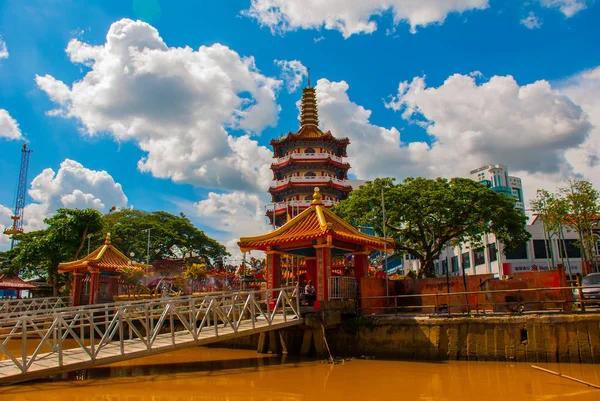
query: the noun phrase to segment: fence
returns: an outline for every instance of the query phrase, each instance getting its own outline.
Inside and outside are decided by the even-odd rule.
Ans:
[[[330,300],[353,299],[357,299],[358,289],[358,284],[356,279],[352,277],[333,276],[335,277],[329,277],[328,294]]]
[[[572,287],[533,288],[458,292],[402,295],[361,297],[360,307],[361,313],[366,315],[388,313],[397,314],[401,313],[410,314],[446,314],[513,313],[540,312],[585,312],[587,306],[587,311],[600,312],[600,291],[595,294],[594,289],[600,290],[600,286]]]

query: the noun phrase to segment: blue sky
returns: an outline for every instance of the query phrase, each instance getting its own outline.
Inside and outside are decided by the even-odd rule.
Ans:
[[[298,128],[296,103],[301,94],[289,77],[301,78],[305,86],[304,66],[309,66],[317,91],[322,125],[338,137],[351,137],[349,153],[353,176],[364,180],[378,176],[463,176],[482,163],[508,163],[511,173],[523,177],[528,199],[541,187],[553,188],[571,177],[583,177],[600,185],[596,152],[600,139],[596,126],[600,121],[600,2],[591,0],[425,0],[418,2],[399,0],[351,2],[334,0],[324,5],[304,5],[300,0],[172,1],[151,0],[89,1],[47,0],[0,0],[0,111],[0,154],[0,226],[9,224],[23,140],[34,150],[29,169],[30,190],[25,220],[30,229],[43,227],[41,220],[59,206],[95,207],[105,212],[112,206],[186,213],[199,227],[231,245],[237,237],[266,229],[263,217],[268,183],[269,139]],[[120,39],[106,42],[110,31]]]

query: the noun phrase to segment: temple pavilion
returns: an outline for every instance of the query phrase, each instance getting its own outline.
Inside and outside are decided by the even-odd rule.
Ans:
[[[372,236],[362,233],[329,210],[323,201],[320,188],[316,187],[312,196],[310,205],[303,211],[281,227],[267,234],[251,237],[242,237],[238,244],[243,253],[253,250],[258,250],[266,252],[266,273],[267,289],[279,288],[281,284],[282,268],[282,257],[290,255],[296,255],[302,258],[306,274],[305,280],[312,280],[316,291],[316,297],[315,308],[320,308],[320,302],[329,300],[329,285],[333,276],[332,271],[336,264],[334,259],[352,256],[353,262],[352,272],[347,274],[357,280],[367,275],[368,269],[368,255],[374,251],[381,251],[386,248],[391,252],[394,247],[394,240]]]
[[[101,246],[80,260],[70,262],[60,263],[58,267],[58,272],[62,274],[68,273],[72,274],[71,292],[72,296],[72,305],[75,306],[83,304],[93,304],[103,302],[112,302],[115,295],[119,294],[119,287],[122,269],[139,269],[140,274],[145,271],[152,268],[152,266],[139,263],[131,260],[112,245],[110,233],[108,233],[102,246]]]
[[[334,137],[330,131],[324,133],[318,128],[319,123],[315,89],[311,86],[309,77],[307,87],[303,89],[300,123],[300,129],[295,133],[290,132],[278,139],[273,139],[270,143],[274,151],[273,157],[274,161],[270,168],[273,172],[274,183],[269,190],[272,197],[273,208],[266,213],[275,229],[310,206],[314,187],[318,187],[321,193],[323,207],[330,207],[342,200],[346,199],[352,188],[347,182],[350,165],[345,161],[346,155],[346,147],[350,142],[348,138],[339,139]]]

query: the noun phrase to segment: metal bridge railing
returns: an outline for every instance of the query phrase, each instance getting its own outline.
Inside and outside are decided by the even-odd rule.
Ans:
[[[352,299],[356,299],[358,294],[358,283],[356,279],[352,277],[333,276],[329,278],[328,289],[328,295],[330,300]]]
[[[74,349],[83,350],[84,362],[93,362],[99,359],[115,356],[115,349],[119,350],[118,355],[123,355],[133,347],[135,352],[152,350],[159,338],[161,347],[190,343],[209,336],[216,337],[227,328],[228,334],[289,321],[301,318],[297,287],[285,287],[270,290],[214,294],[155,299],[125,303],[91,305],[84,307],[62,309],[50,314],[26,315],[0,321],[0,370],[8,361],[23,374],[27,373],[36,362],[54,360],[57,367],[62,367],[66,358],[73,354]],[[14,344],[20,342],[19,350],[15,350]]]
[[[18,316],[25,314],[32,314],[41,311],[50,311],[57,308],[68,307],[69,303],[69,297],[48,297],[46,298],[30,298],[18,299],[0,300],[0,319],[8,318]]]

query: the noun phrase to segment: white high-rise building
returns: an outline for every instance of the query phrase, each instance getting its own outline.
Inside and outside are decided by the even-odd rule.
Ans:
[[[521,179],[517,177],[509,176],[507,166],[499,164],[490,164],[471,171],[471,179],[480,182],[496,192],[505,194],[506,196],[513,197],[516,202],[515,207],[524,212],[525,210],[523,193]]]

